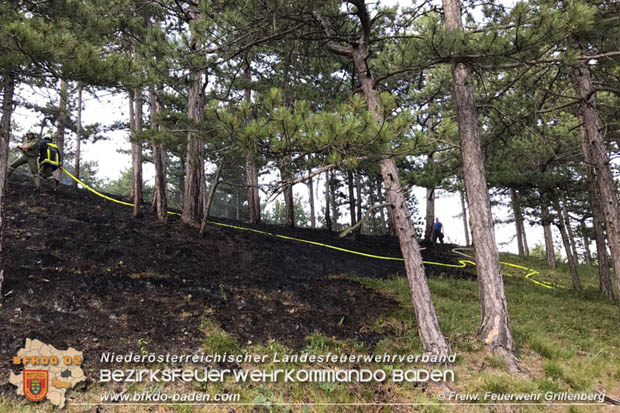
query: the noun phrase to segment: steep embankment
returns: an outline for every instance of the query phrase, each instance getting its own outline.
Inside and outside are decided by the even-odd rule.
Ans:
[[[154,351],[190,352],[198,349],[203,336],[200,330],[201,320],[208,317],[242,343],[267,341],[270,337],[292,347],[302,346],[306,336],[316,331],[325,335],[359,340],[373,346],[381,337],[363,329],[381,314],[399,308],[396,301],[354,281],[330,276],[341,274],[376,277],[385,277],[405,271],[400,262],[373,259],[250,232],[211,226],[206,237],[201,238],[195,229],[185,227],[175,216],[168,225],[157,224],[150,214],[139,220],[132,218],[131,209],[104,200],[84,190],[63,186],[58,193],[33,194],[31,182],[23,177],[14,177],[9,184],[8,208],[7,267],[4,294],[11,292],[4,300],[0,316],[0,364],[7,365],[26,338],[36,338],[60,348],[71,346],[84,351],[91,367],[95,367],[97,356],[103,351],[127,352],[136,351],[140,340],[148,342]],[[400,256],[396,240],[383,237],[367,238],[361,241],[341,240],[334,234],[316,230],[286,230],[275,227],[261,227],[269,231],[381,255]],[[424,258],[455,261],[448,248],[440,248]],[[0,372],[0,385],[7,386],[8,371]],[[471,276],[462,270],[450,270],[461,276]],[[442,269],[430,267],[430,275]]]

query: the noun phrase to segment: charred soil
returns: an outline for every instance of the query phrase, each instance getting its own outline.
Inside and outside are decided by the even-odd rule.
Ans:
[[[199,351],[204,336],[200,322],[206,317],[214,319],[221,328],[241,343],[261,343],[273,339],[294,349],[304,347],[306,337],[314,332],[339,339],[355,339],[372,347],[383,337],[364,328],[384,313],[398,310],[398,302],[378,291],[338,275],[381,277],[404,275],[404,266],[400,262],[374,259],[275,237],[210,225],[206,237],[200,237],[197,230],[185,226],[174,216],[167,225],[159,224],[148,211],[143,219],[134,219],[130,208],[104,200],[84,190],[62,186],[57,193],[35,193],[31,182],[24,177],[14,176],[9,183],[7,203],[7,265],[0,319],[0,365],[7,366],[27,338],[37,338],[60,349],[71,346],[85,352],[86,369],[97,369],[101,352],[137,352],[140,340],[149,344],[151,351],[182,354]],[[263,225],[259,229],[378,255],[398,257],[400,253],[397,240],[387,237],[365,236],[361,240],[339,239],[337,234],[322,230],[292,229]],[[456,263],[458,259],[447,246],[424,249],[423,255],[426,260]],[[447,273],[453,276],[472,278],[471,272],[427,266],[427,277]],[[8,370],[0,370],[0,390],[15,392],[8,383]]]

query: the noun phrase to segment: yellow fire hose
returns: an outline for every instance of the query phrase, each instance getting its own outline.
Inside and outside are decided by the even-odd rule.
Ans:
[[[309,240],[292,237],[251,228],[211,221],[206,221],[210,224],[240,230],[248,231],[256,233],[304,243],[332,249],[343,252],[367,257],[377,259],[397,261],[403,261],[403,258],[376,255],[342,248],[331,245]],[[540,272],[523,266],[505,262],[499,262],[503,265],[526,271],[525,279],[545,288],[551,289],[556,288],[566,288],[560,285],[544,281],[538,281],[532,277]],[[74,176],[62,167],[60,169],[72,179],[91,192],[100,197],[119,204],[134,207],[133,203],[121,201],[100,193]],[[428,261],[423,261],[424,264],[453,268],[464,268],[468,265],[476,266],[475,261],[467,259],[468,260],[459,260],[457,264],[450,264]],[[462,252],[465,248],[454,248],[452,251],[467,258],[474,258]],[[168,214],[175,215],[180,215],[179,213],[171,211],[167,211]]]

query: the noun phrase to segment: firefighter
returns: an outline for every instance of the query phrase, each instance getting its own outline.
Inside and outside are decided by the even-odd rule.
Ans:
[[[41,141],[39,155],[39,173],[42,178],[46,180],[50,180],[50,185],[55,193],[57,189],[58,182],[53,175],[53,172],[61,166],[62,166],[62,156],[59,149],[56,144],[53,143],[51,137],[46,137]]]
[[[8,170],[8,176],[10,176],[16,168],[24,164],[28,164],[33,177],[35,188],[40,189],[40,182],[37,161],[37,154],[39,156],[41,140],[30,130],[26,135],[25,143],[17,147],[22,151],[22,156],[11,164]]]

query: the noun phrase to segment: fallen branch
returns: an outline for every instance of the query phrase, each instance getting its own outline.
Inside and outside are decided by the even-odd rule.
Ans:
[[[392,204],[387,202],[381,204],[375,205],[369,208],[364,215],[361,220],[358,221],[355,225],[351,226],[343,231],[343,232],[338,235],[341,239],[350,233],[363,224],[363,223],[369,216],[372,211],[381,208],[389,206],[392,206]]]
[[[306,181],[311,178],[329,170],[336,168],[341,165],[345,161],[338,163],[333,163],[320,168],[306,175],[299,178],[288,180],[282,181],[277,184],[273,193],[269,197],[266,202],[270,202],[274,198],[281,194],[287,186],[293,185],[299,183]],[[368,157],[364,156],[355,158],[358,161],[368,160]]]
[[[614,399],[599,391],[597,391],[597,394],[602,395],[604,399],[604,401],[610,404],[620,406],[620,400]]]

